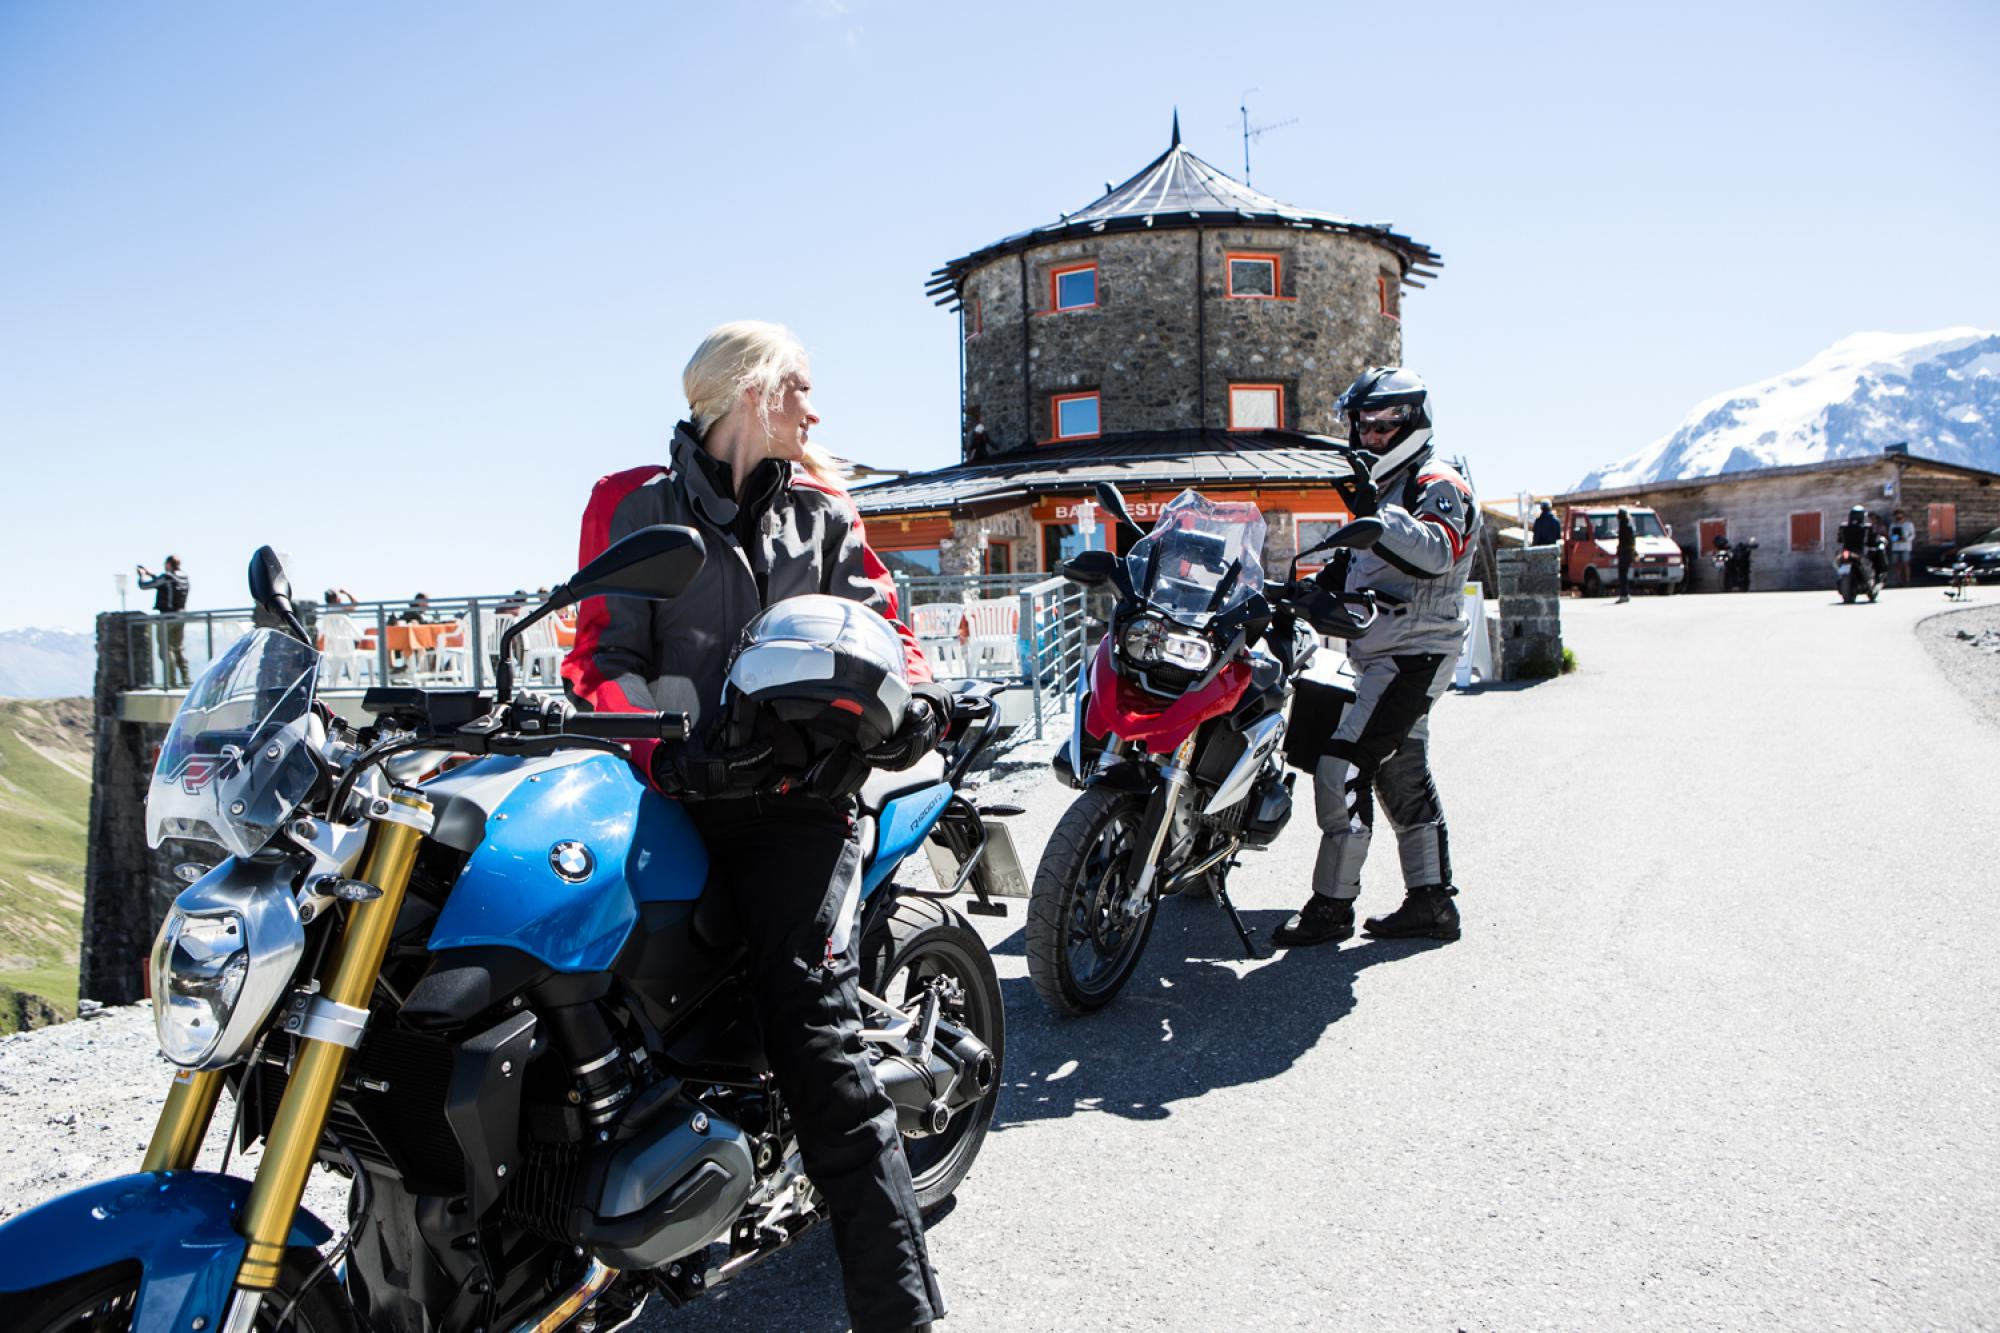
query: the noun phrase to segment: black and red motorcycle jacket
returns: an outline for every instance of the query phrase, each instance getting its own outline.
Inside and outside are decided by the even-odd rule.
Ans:
[[[913,632],[899,620],[894,585],[886,566],[866,543],[861,518],[847,492],[817,480],[797,464],[770,461],[746,479],[743,505],[718,487],[690,424],[676,427],[668,463],[616,472],[596,482],[584,514],[579,545],[579,569],[621,537],[643,527],[663,523],[690,526],[701,534],[708,554],[700,573],[681,595],[667,602],[621,597],[589,598],[581,606],[574,643],[561,670],[571,698],[594,711],[682,710],[690,714],[689,756],[704,754],[708,720],[719,704],[728,665],[746,625],[765,607],[796,595],[822,593],[858,600],[887,618],[904,640],[906,667],[912,684],[931,681],[930,669]],[[650,779],[653,742],[632,744],[634,765]]]

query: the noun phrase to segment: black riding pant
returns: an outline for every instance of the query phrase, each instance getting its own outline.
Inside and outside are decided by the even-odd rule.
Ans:
[[[806,1172],[826,1201],[843,1273],[848,1311],[857,1333],[922,1324],[944,1314],[894,1110],[864,1053],[857,983],[857,920],[862,858],[847,804],[791,795],[688,804],[749,948],[748,965],[766,1053],[792,1120]]]

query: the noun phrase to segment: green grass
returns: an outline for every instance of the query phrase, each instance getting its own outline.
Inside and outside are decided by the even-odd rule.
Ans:
[[[88,710],[83,701],[0,701],[0,1032],[15,1027],[15,990],[43,997],[66,1017],[75,1013],[90,781],[43,751],[60,754],[74,767],[88,766],[87,730]]]

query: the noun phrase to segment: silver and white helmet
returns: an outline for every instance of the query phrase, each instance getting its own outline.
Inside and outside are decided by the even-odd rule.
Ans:
[[[1419,376],[1404,367],[1374,367],[1362,373],[1336,401],[1335,410],[1347,422],[1349,443],[1378,455],[1370,470],[1370,479],[1380,488],[1427,459],[1431,454],[1434,417],[1427,387]],[[1394,423],[1395,429],[1384,446],[1362,440],[1362,424]]]
[[[761,726],[775,720],[827,741],[848,742],[866,751],[892,736],[903,720],[911,698],[902,640],[886,619],[862,603],[832,595],[810,594],[785,599],[765,610],[747,625],[725,680],[722,714],[736,744],[746,740]]]

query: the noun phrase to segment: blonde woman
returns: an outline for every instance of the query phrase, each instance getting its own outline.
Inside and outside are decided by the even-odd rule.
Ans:
[[[914,699],[883,766],[906,767],[934,746],[947,712],[912,634],[898,622],[889,571],[866,545],[860,520],[827,455],[812,443],[811,371],[802,345],[781,325],[747,321],[719,326],[706,337],[683,372],[691,418],[675,428],[668,462],[615,473],[597,482],[583,518],[580,565],[629,532],[660,522],[692,526],[704,536],[708,558],[692,586],[670,603],[598,598],[585,601],[563,675],[579,704],[603,711],[682,709],[693,718],[692,741],[675,752],[635,743],[634,763],[669,794],[687,791],[698,773],[722,788],[688,805],[747,943],[757,1020],[811,1180],[827,1201],[856,1331],[927,1328],[943,1311],[894,1111],[862,1052],[853,941],[838,949],[826,926],[856,873],[859,850],[845,793],[733,794],[721,764],[703,751],[732,651],[747,623],[767,606],[800,594],[828,593],[862,602],[887,617],[903,637]]]

